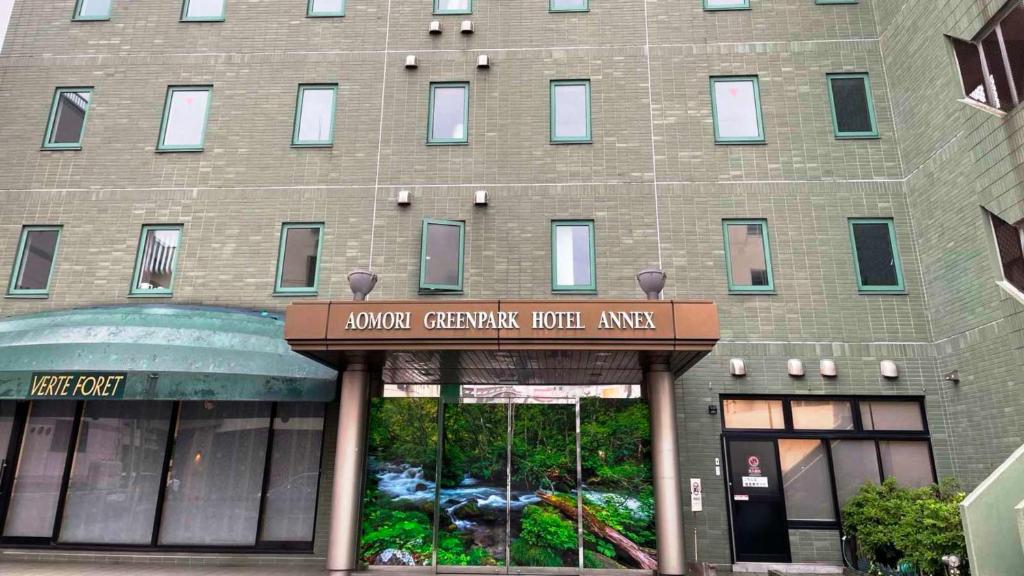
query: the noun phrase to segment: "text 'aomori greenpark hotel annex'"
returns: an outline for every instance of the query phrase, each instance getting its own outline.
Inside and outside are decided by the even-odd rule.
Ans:
[[[844,561],[843,506],[863,484],[890,480],[914,488],[952,477],[971,492],[1024,441],[1024,3],[1003,0],[16,0],[0,58],[0,335],[0,562],[41,560],[279,566],[347,573],[634,574],[841,573]]]

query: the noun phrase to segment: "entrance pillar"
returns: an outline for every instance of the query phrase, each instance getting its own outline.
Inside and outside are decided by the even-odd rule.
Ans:
[[[342,375],[340,390],[340,404],[332,495],[331,519],[327,555],[327,569],[331,575],[346,576],[358,568],[358,549],[360,533],[360,514],[365,458],[366,421],[368,414],[369,388],[369,376],[364,356],[349,357],[349,363]]]
[[[685,565],[683,529],[682,486],[678,469],[678,441],[675,405],[673,391],[673,376],[666,363],[654,363],[647,368],[646,377],[651,418],[651,437],[654,484],[656,537],[658,556],[658,574],[669,576],[682,576],[685,572]]]

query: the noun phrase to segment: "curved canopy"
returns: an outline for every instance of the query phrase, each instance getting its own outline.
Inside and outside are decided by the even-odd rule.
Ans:
[[[44,378],[57,374],[124,374],[121,399],[178,399],[332,401],[338,373],[292,351],[283,337],[283,321],[272,315],[219,308],[161,305],[105,307],[56,311],[0,319],[0,398],[59,397],[81,397],[61,393],[52,385],[44,395],[32,384],[49,381]]]

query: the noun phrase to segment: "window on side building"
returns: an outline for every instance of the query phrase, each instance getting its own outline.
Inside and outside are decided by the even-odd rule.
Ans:
[[[25,226],[22,230],[8,292],[11,296],[33,296],[42,297],[48,294],[56,257],[61,227],[57,226]]]
[[[307,17],[340,17],[345,16],[346,6],[346,0],[308,0],[307,13]]]
[[[549,0],[549,12],[584,12],[589,10],[589,0]]]
[[[112,0],[77,0],[73,19],[80,21],[88,21],[109,20],[111,16]]]
[[[68,149],[75,150],[80,149],[92,96],[92,88],[58,88],[55,92],[50,111],[43,144],[43,149]]]
[[[210,22],[223,21],[225,18],[225,8],[226,0],[184,0],[181,17],[181,21],[203,21]]]
[[[554,221],[552,225],[552,290],[559,292],[569,292],[576,291],[591,292],[596,291],[594,239],[594,225],[592,221]]]
[[[765,139],[760,101],[758,76],[745,76],[743,77],[711,77],[712,108],[715,142],[724,144],[763,143]]]
[[[1003,281],[1024,294],[1024,221],[1013,226],[993,214],[990,215],[1002,273]]]
[[[208,87],[187,86],[185,87],[170,87],[167,92],[158,146],[158,151],[202,151],[205,141],[205,133],[212,88]]]
[[[469,83],[458,83],[432,83],[430,87],[428,133],[427,144],[464,144],[468,142]]]
[[[733,292],[770,292],[774,290],[767,225],[766,220],[725,220],[723,224],[728,282],[729,290]]]
[[[745,10],[750,8],[750,0],[704,0],[703,3],[704,10],[712,11],[717,10]]]
[[[434,0],[434,14],[468,14],[472,13],[472,0]]]
[[[551,82],[550,92],[551,106],[550,116],[551,120],[550,132],[552,143],[586,143],[591,141],[591,112],[590,83],[586,80],[560,80]]]
[[[903,292],[905,288],[900,258],[895,236],[893,220],[889,219],[873,219],[859,218],[850,220],[850,231],[858,289],[862,292]]]
[[[461,291],[463,287],[464,222],[426,219],[423,223],[421,247],[420,289],[426,291]]]
[[[829,97],[835,137],[840,139],[879,138],[869,79],[865,72],[855,74],[831,74],[827,76]]]
[[[333,143],[333,130],[336,102],[337,85],[300,85],[297,98],[295,122],[292,145],[299,147],[330,147]]]
[[[173,284],[179,252],[182,229],[182,225],[147,225],[142,228],[130,295],[171,296],[173,288]]]
[[[315,294],[318,289],[319,268],[322,240],[323,224],[286,224],[282,225],[275,289],[275,293],[288,294]]]
[[[1016,1],[1012,6],[1001,11],[983,30],[975,40],[969,41],[951,38],[966,98],[1006,112],[1016,107],[1024,96],[1024,6]]]

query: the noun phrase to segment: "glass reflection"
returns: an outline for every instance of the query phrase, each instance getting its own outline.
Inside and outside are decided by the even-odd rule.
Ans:
[[[263,520],[259,537],[260,541],[283,542],[311,542],[313,535],[320,467],[320,452],[324,422],[324,404],[309,402],[279,403],[273,425],[273,445],[263,511]]]
[[[224,7],[224,0],[187,0],[187,5],[186,18],[218,18],[223,15]]]
[[[80,91],[64,90],[59,92],[49,137],[48,144],[75,144],[80,142],[91,97],[91,91]]]
[[[197,147],[202,145],[205,129],[207,108],[210,94],[208,90],[173,90],[170,95],[171,101],[168,109],[162,145],[169,147]],[[190,5],[196,4],[195,0]]]
[[[301,110],[297,138],[298,143],[317,143],[330,142],[332,135],[334,110],[335,90],[329,88],[317,89],[307,88],[302,90],[302,100],[300,106]]]
[[[754,82],[750,80],[717,80],[713,83],[715,103],[715,108],[718,136],[725,139],[757,139],[762,137],[757,116],[757,99]]]
[[[779,439],[779,452],[786,502],[788,520],[810,520],[827,521],[836,519],[832,501],[831,480],[826,451],[822,440],[815,439],[811,440]]]
[[[765,248],[764,227],[758,223],[736,223],[727,225],[729,240],[729,258],[731,279],[734,286],[741,287],[766,287],[770,285]]]
[[[155,290],[160,289],[169,290],[171,287],[181,231],[180,229],[148,229],[144,237],[143,251],[141,257],[137,283],[135,288],[141,290]]]
[[[466,112],[467,86],[434,86],[433,91],[433,103],[430,141],[461,141],[467,139],[466,124]]]
[[[14,284],[14,290],[44,290],[48,289],[52,266],[56,251],[60,231],[56,229],[42,229],[36,230],[30,229],[26,231],[16,280]]]
[[[563,84],[554,86],[555,108],[554,139],[585,139],[588,135],[587,119],[588,97],[588,89],[586,85],[580,84]]]
[[[460,258],[462,238],[461,228],[455,225],[435,224],[427,224],[426,233],[426,251],[425,260],[426,272],[424,276],[425,284],[431,286],[455,286],[461,284],[460,267]]]
[[[279,288],[315,288],[317,281],[317,261],[321,231],[320,227],[303,227],[296,226],[285,228],[285,242]]]
[[[591,250],[590,227],[583,225],[557,225],[556,229],[556,286],[561,287],[587,287],[593,284],[591,265]]]

